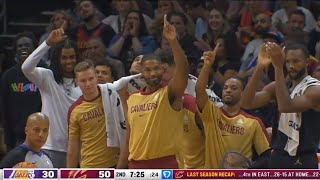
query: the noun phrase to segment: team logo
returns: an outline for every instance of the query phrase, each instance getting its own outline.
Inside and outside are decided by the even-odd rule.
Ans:
[[[86,172],[88,171],[86,170],[70,170],[68,174],[68,178],[75,179],[85,179],[87,176]]]
[[[35,177],[35,175],[34,170],[13,170],[9,178],[12,179],[34,179]]]
[[[179,179],[183,177],[184,173],[184,171],[178,171],[176,172],[175,173],[175,179]]]
[[[242,126],[244,125],[244,123],[242,119],[239,119],[236,123],[237,125]]]

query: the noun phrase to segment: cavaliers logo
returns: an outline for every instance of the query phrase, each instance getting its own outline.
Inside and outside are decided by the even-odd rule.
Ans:
[[[184,171],[178,171],[176,172],[175,173],[175,179],[181,179],[183,177],[184,173]]]
[[[70,170],[68,174],[68,178],[75,179],[86,179],[87,175],[87,170]]]

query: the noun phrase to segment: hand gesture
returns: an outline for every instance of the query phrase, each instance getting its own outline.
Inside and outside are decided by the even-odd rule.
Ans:
[[[257,66],[267,67],[271,62],[270,56],[269,55],[267,51],[267,44],[265,43],[263,43],[262,47],[260,49],[258,57],[258,62]]]
[[[217,50],[220,44],[218,42],[217,44],[213,51],[208,51],[204,52],[202,57],[204,61],[204,64],[211,66],[214,62],[215,60]]]
[[[266,49],[268,54],[269,54],[272,63],[275,68],[278,67],[282,68],[285,61],[284,62],[285,57],[284,48],[282,48],[278,45],[275,43],[268,42],[266,45]]]
[[[131,28],[129,23],[127,21],[124,25],[124,29],[122,35],[125,39],[130,33]]]
[[[65,25],[66,21],[64,21],[61,27],[55,30],[51,31],[51,32],[48,37],[46,41],[46,43],[50,46],[52,46],[62,41],[67,37],[64,33],[64,31],[63,27],[65,27]]]
[[[131,35],[134,37],[137,37],[138,35],[138,27],[136,23],[132,23],[131,25],[130,34]]]
[[[177,37],[177,33],[175,27],[168,22],[167,19],[167,14],[164,15],[164,20],[163,33],[165,37],[168,41],[172,41],[176,39]]]
[[[208,42],[203,40],[204,39],[199,39],[193,43],[197,48],[203,51],[210,51],[211,49],[211,48]]]

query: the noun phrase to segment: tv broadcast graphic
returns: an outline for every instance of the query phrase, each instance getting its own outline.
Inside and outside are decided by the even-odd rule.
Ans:
[[[54,180],[75,179],[97,180],[102,179],[130,180],[195,179],[320,179],[320,0],[59,0],[0,0],[0,179],[50,179]]]

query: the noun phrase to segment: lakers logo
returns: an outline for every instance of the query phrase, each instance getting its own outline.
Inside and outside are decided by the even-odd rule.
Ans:
[[[10,179],[33,179],[35,176],[34,171],[32,170],[14,170],[10,176]]]

